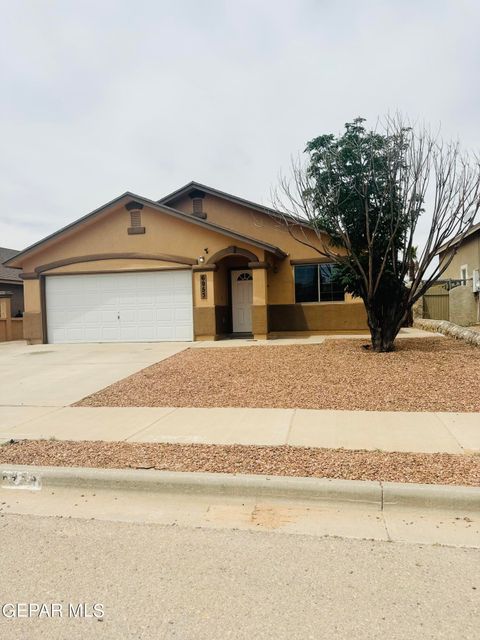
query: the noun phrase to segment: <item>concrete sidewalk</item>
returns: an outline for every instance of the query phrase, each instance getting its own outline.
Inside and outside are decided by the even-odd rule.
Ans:
[[[465,453],[480,452],[480,413],[432,413],[347,411],[288,409],[207,408],[138,408],[38,407],[0,406],[0,441],[15,439],[103,440],[110,441],[262,445],[283,445],[410,452],[428,452]]]
[[[322,344],[326,341],[333,340],[365,340],[368,344],[371,338],[370,333],[358,331],[353,333],[331,332],[317,332],[306,336],[302,333],[288,332],[280,332],[271,334],[268,340],[259,340],[252,338],[234,338],[222,339],[214,341],[198,341],[187,344],[191,348],[216,348],[249,347],[255,346],[262,347],[315,344]],[[434,338],[439,338],[444,337],[440,334],[420,329],[411,327],[412,328],[402,328],[396,339],[423,338],[421,337]]]

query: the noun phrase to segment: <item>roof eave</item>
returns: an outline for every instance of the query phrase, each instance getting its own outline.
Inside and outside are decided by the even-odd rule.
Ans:
[[[214,188],[195,181],[190,181],[190,182],[158,200],[159,203],[164,203],[176,198],[194,188],[199,189],[213,195],[224,198],[235,203],[241,204],[267,214],[279,217],[283,217],[283,214],[271,207],[266,206]]]
[[[450,250],[459,246],[465,239],[470,237],[478,232],[480,233],[480,223],[477,223],[471,227],[468,232],[463,235],[459,236],[458,235],[453,238],[442,245],[438,250],[436,256],[445,251]]]
[[[123,198],[129,198],[138,197],[132,193],[127,191],[121,195],[72,222],[29,246],[8,260],[4,262],[4,265],[13,268],[22,268],[21,265],[18,266],[13,263],[18,259],[22,257],[44,244],[53,239],[84,221],[95,216],[110,207],[119,204]]]
[[[199,189],[217,197],[223,198],[229,201],[255,210],[259,212],[284,221],[286,217],[291,218],[293,217],[273,208],[265,206],[211,187],[195,181],[190,182],[162,198],[157,201],[160,203],[165,203],[187,193],[193,189]],[[314,227],[306,220],[295,218],[294,220],[297,225],[311,229]],[[326,231],[320,229],[319,232],[324,233],[328,235]]]
[[[256,240],[202,219],[196,218],[192,215],[172,208],[129,191],[121,195],[73,222],[63,227],[54,233],[31,245],[8,260],[3,264],[13,268],[21,268],[17,261],[36,249],[71,229],[107,210],[113,206],[117,206],[121,204],[123,200],[127,201],[133,199],[145,205],[196,225],[247,243],[270,252],[280,258],[284,258],[287,254],[278,247]]]

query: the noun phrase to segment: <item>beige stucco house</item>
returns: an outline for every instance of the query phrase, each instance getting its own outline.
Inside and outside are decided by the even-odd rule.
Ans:
[[[443,274],[441,279],[466,280],[476,278],[480,268],[480,223],[472,226],[459,245],[456,245],[455,240],[449,242],[450,248],[441,248],[439,254],[440,262],[443,262],[455,249],[455,253],[449,265]]]
[[[455,286],[449,290],[449,319],[456,324],[466,326],[480,322],[480,222],[471,227],[467,234],[459,239],[459,244],[453,239],[448,245],[440,250],[439,255],[440,264],[451,257],[452,251],[454,254],[450,263],[442,276],[442,280],[453,281]]]
[[[366,329],[366,316],[363,303],[344,294],[331,280],[331,265],[313,249],[294,240],[279,215],[268,208],[193,181],[156,202],[128,192],[26,249],[7,261],[7,266],[21,268],[25,297],[24,336],[30,342],[180,341],[213,339],[233,335],[252,335],[262,340],[284,332],[348,332]],[[319,246],[320,241],[310,229],[304,228],[308,238]]]

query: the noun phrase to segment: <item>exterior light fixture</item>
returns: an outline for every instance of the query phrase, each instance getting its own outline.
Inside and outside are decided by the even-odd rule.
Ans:
[[[204,256],[200,256],[199,258],[198,256],[198,261],[201,265],[202,264],[205,262],[205,258]]]

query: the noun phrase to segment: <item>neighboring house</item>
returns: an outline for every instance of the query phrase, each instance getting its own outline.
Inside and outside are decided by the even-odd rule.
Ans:
[[[128,192],[26,249],[8,261],[9,267],[21,267],[25,290],[24,336],[30,343],[47,342],[178,341],[214,339],[231,335],[252,335],[261,340],[282,332],[354,331],[367,329],[364,303],[345,294],[331,282],[331,265],[314,250],[293,239],[280,216],[271,209],[200,184],[192,182],[158,201],[153,201]],[[305,227],[302,232],[319,247],[320,242],[312,230]]]
[[[449,287],[449,313],[450,321],[465,326],[480,322],[480,303],[479,299],[480,283],[480,222],[471,228],[458,245],[455,241],[449,243],[449,248],[441,248],[439,254],[440,263],[449,258],[453,250],[455,253],[448,267],[442,275],[442,280],[453,281]]]
[[[7,267],[3,263],[18,254],[18,251],[0,247],[0,292],[5,292],[12,293],[11,300],[11,310],[12,316],[20,317],[23,312],[24,308],[23,280],[20,277],[20,273],[19,269]]]

